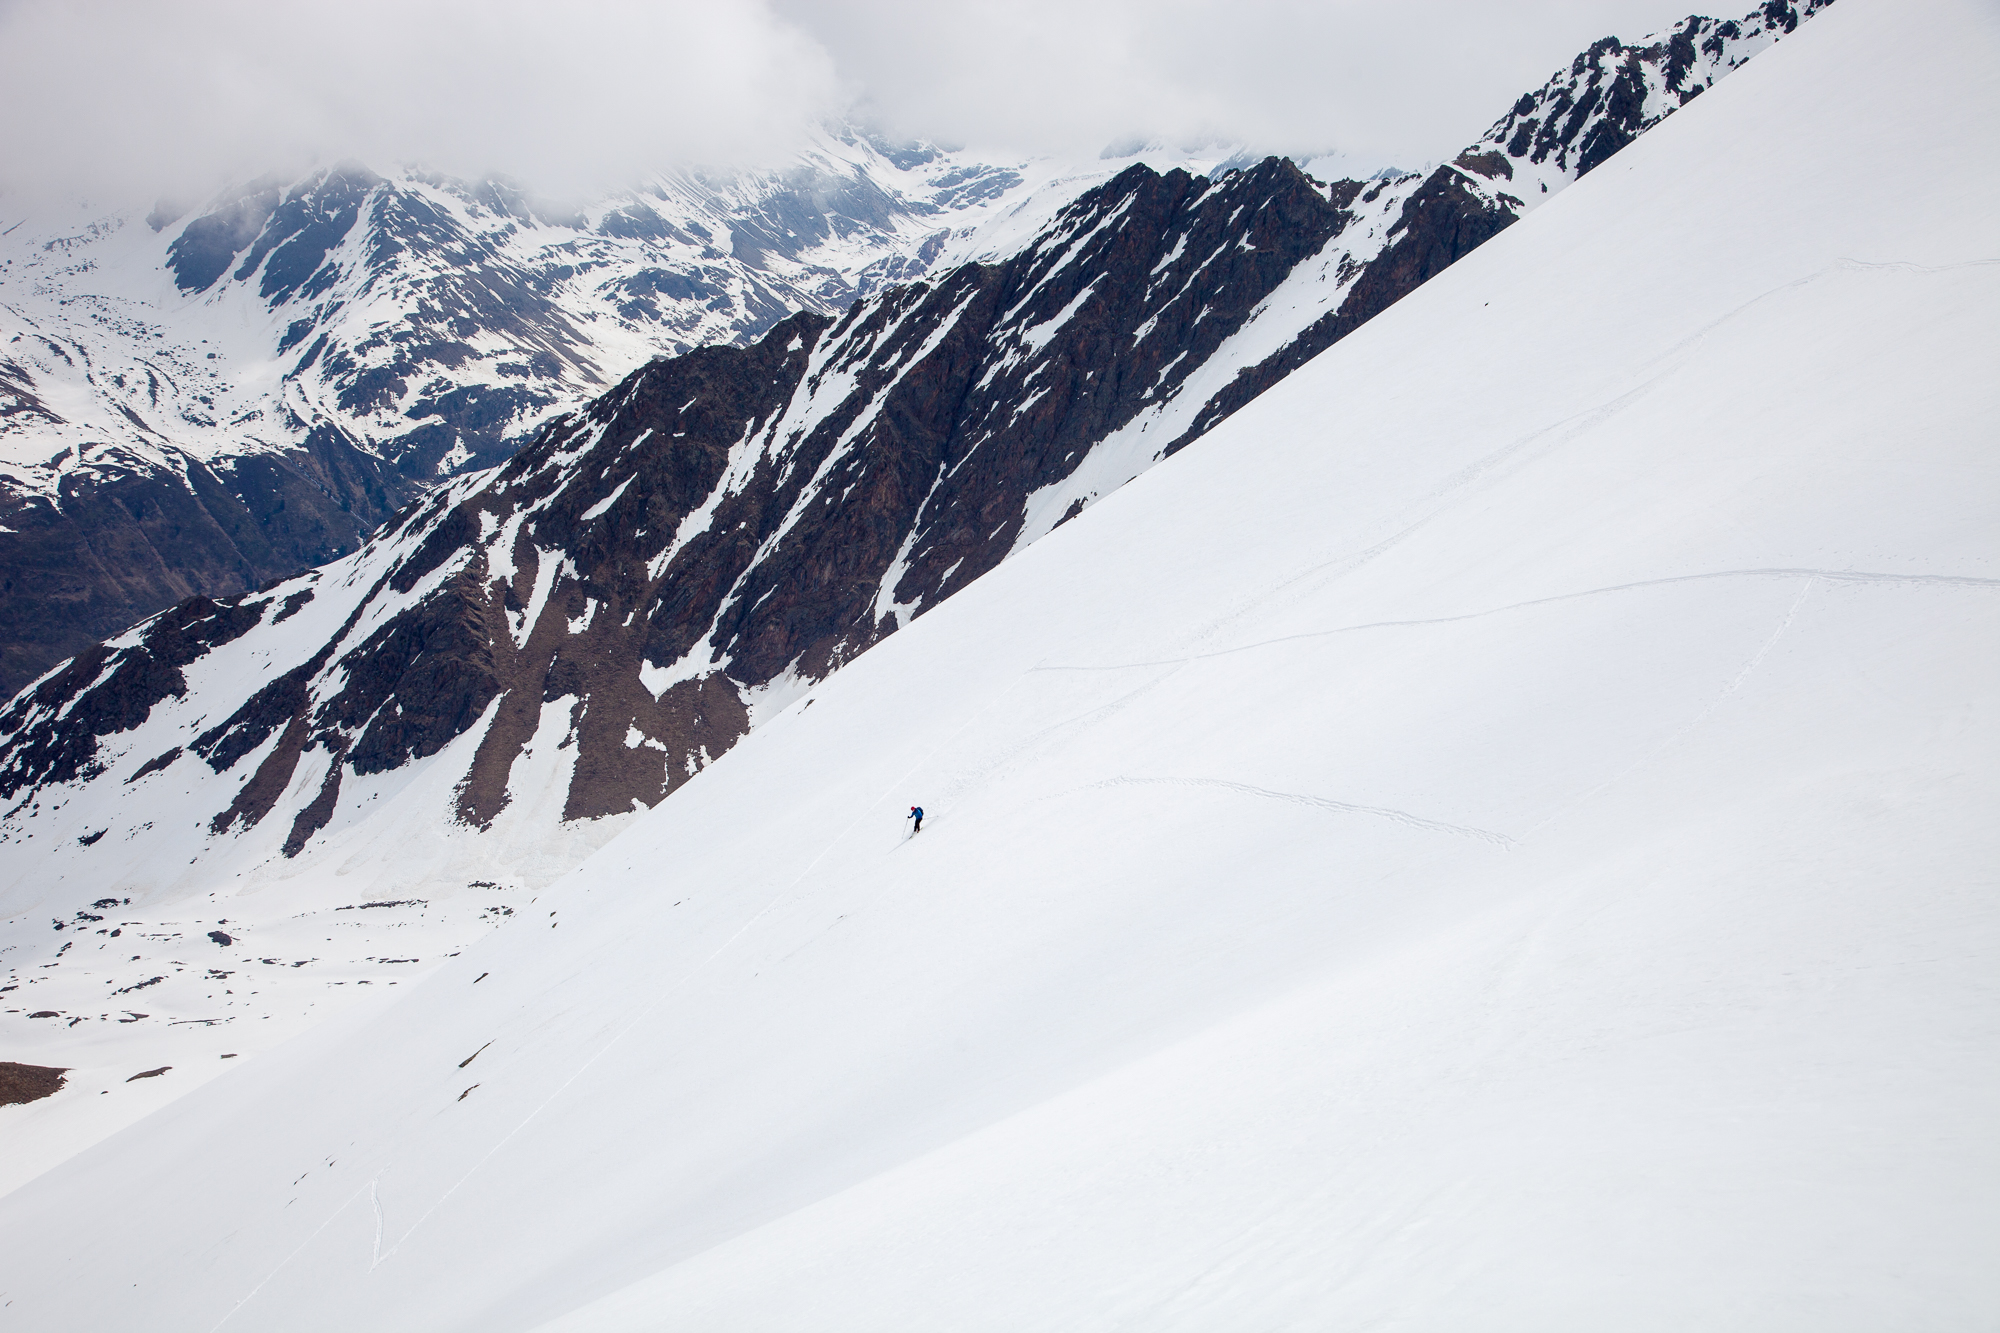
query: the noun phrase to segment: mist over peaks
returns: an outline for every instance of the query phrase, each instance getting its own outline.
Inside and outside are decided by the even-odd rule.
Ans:
[[[0,5],[0,114],[13,129],[0,187],[8,196],[163,193],[190,204],[225,182],[358,162],[382,172],[410,164],[466,178],[508,175],[551,197],[583,198],[666,168],[771,165],[785,160],[815,123],[844,117],[896,136],[1088,160],[1117,143],[1227,143],[1308,160],[1338,151],[1351,168],[1438,160],[1458,149],[1466,126],[1549,74],[1548,52],[1575,49],[1614,30],[1633,37],[1676,18],[1655,0],[1552,0],[1502,7],[1447,0],[1414,21],[1407,10],[1366,0],[1249,0],[1226,7],[1217,0],[1042,0],[918,7],[905,0],[580,0],[576,3],[357,0],[337,8],[206,0],[172,6],[16,0]]]
[[[290,174],[351,159],[385,170],[406,162],[469,178],[498,173],[533,181],[551,196],[577,195],[621,182],[650,165],[759,162],[785,155],[812,121],[838,109],[840,98],[831,58],[817,42],[755,0],[584,0],[558,8],[517,0],[400,2],[361,0],[332,9],[208,0],[178,6],[106,5],[87,18],[65,5],[34,0],[0,11],[0,116],[33,131],[13,137],[4,174],[9,189],[200,191],[245,175]]]

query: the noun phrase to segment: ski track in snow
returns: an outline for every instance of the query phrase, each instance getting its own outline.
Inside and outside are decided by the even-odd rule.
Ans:
[[[1495,831],[1434,820],[1402,810],[1343,802],[1311,794],[1277,791],[1245,783],[1212,778],[1150,777],[1121,776],[1089,784],[1083,790],[1130,786],[1162,785],[1218,789],[1347,814],[1365,815],[1390,820],[1416,829],[1473,838],[1504,847],[1517,846],[1517,839]]]
[[[1737,693],[1790,630],[1818,581],[1818,575],[1809,575],[1772,632],[1722,690],[1703,708],[1657,745],[1642,754],[1614,775],[1559,806],[1529,829],[1531,835],[1604,792],[1617,786],[1675,747],[1713,715],[1729,698]]]
[[[1323,630],[1303,632],[1207,652],[1165,658],[1106,664],[1045,664],[1030,669],[1038,671],[1118,671],[1178,665],[1239,654],[1290,643],[1379,629],[1420,627],[1465,622],[1532,608],[1618,593],[1682,584],[1745,578],[1800,579],[1840,584],[1875,584],[2000,589],[2000,579],[1960,575],[1915,574],[1792,567],[1717,571],[1635,581],[1515,602],[1475,612],[1440,617],[1365,622]]]

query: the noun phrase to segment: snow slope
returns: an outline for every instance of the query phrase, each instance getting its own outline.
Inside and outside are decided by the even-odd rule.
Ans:
[[[1996,1316],[1995,837],[2000,561],[1994,538],[1995,150],[2000,23],[1973,0],[1849,0],[1181,453],[843,669],[386,1012],[351,1014],[219,1079],[0,1201],[1,1299],[23,1328],[1226,1328],[1986,1328]],[[914,800],[932,817],[905,843],[896,818]]]

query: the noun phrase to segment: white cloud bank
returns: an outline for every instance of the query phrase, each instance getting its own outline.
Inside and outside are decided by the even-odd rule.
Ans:
[[[809,119],[839,108],[841,97],[831,57],[819,43],[756,0],[478,0],[343,0],[338,5],[202,0],[173,4],[15,0],[0,12],[0,122],[11,126],[3,172],[10,184],[199,190],[216,176],[293,169],[304,161],[354,157],[378,166],[411,159],[456,174],[508,171],[560,192],[658,163],[751,161],[782,151]]]
[[[1667,26],[1688,12],[1669,0],[1438,0],[1422,5],[1366,0],[970,0],[922,8],[901,0],[777,0],[777,8],[822,42],[862,107],[901,133],[1090,153],[1116,140],[1161,138],[1171,142],[1243,142],[1260,151],[1304,153],[1333,148],[1359,157],[1410,163],[1447,155],[1476,138],[1520,93],[1533,89],[1592,40],[1615,33],[1629,40]],[[1749,0],[1726,0],[1727,15],[1751,8]]]
[[[174,4],[0,0],[0,120],[10,127],[0,184],[19,189],[201,191],[218,179],[352,156],[380,167],[411,160],[456,173],[509,172],[555,192],[591,187],[647,167],[767,160],[783,152],[810,119],[851,111],[902,135],[1083,155],[1119,140],[1231,141],[1274,152],[1344,151],[1361,160],[1413,162],[1442,155],[1474,137],[1509,102],[1598,35],[1636,36],[1679,17],[1666,0],[1442,0],[1420,8],[1371,0],[982,0],[938,5],[896,0],[482,0],[347,0],[338,6],[208,0]]]

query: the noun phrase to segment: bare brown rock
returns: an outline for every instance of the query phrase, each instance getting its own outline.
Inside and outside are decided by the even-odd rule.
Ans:
[[[51,1096],[64,1085],[67,1068],[37,1066],[12,1062],[0,1062],[0,1105],[25,1104]]]

